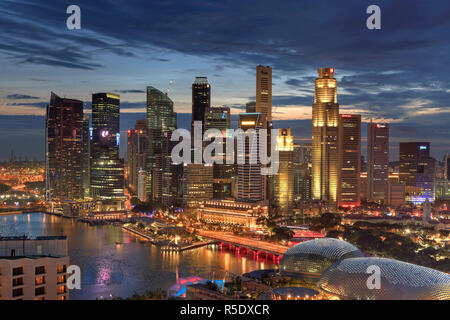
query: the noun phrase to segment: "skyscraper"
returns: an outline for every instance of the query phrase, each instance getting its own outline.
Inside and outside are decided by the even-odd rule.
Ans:
[[[361,144],[361,115],[341,114],[339,124],[339,134],[338,138],[339,144],[339,173],[338,196],[338,205],[343,207],[348,206],[360,206],[360,188]]]
[[[177,123],[176,113],[173,110],[173,102],[166,94],[151,86],[147,87],[147,109],[146,113],[148,142],[147,145],[147,161],[146,165],[147,175],[147,188],[146,188],[149,199],[161,199],[161,175],[157,176],[156,172],[161,170],[161,159],[157,159],[158,155],[161,155],[163,138],[166,132],[171,132],[176,129]]]
[[[134,128],[127,131],[128,136],[127,147],[127,180],[128,186],[134,193],[138,192],[138,177],[141,170],[145,170],[146,157],[147,145],[147,123],[146,119],[142,119],[136,121]]]
[[[213,198],[213,168],[211,164],[198,164],[193,163],[189,164],[185,164],[183,170],[183,202],[185,206],[190,207],[196,207],[199,203],[203,201],[210,200]]]
[[[82,144],[83,142],[82,157],[82,178],[83,194],[83,198],[90,198],[90,158],[91,148],[90,125],[90,119],[89,115],[84,115],[83,119]]]
[[[224,199],[232,197],[232,177],[234,169],[234,164],[227,164],[226,145],[226,137],[230,128],[230,108],[226,107],[211,107],[206,109],[205,114],[205,132],[209,129],[218,129],[223,140],[222,145],[222,153],[213,155],[216,157],[221,157],[223,164],[214,163],[213,167],[214,175],[214,181],[213,185],[214,199]],[[216,136],[211,136],[211,141],[215,140]],[[206,146],[209,142],[204,142]]]
[[[450,181],[450,154],[446,154],[444,158],[444,178]]]
[[[124,179],[124,164],[119,155],[120,135],[120,95],[109,93],[97,93],[92,95],[92,145],[91,178],[91,196],[96,199],[111,199],[123,197]]]
[[[246,104],[246,113],[255,113],[256,111],[256,101],[251,101],[247,103]]]
[[[245,202],[259,202],[267,199],[267,176],[261,174],[261,170],[262,166],[259,155],[259,151],[261,147],[260,135],[258,134],[252,146],[251,143],[251,139],[245,137],[244,146],[244,152],[240,153],[238,148],[237,156],[238,160],[237,168],[238,174],[238,200]],[[239,128],[245,131],[252,129],[257,131],[260,129],[267,129],[268,124],[267,120],[267,116],[260,113],[243,113],[239,115]],[[256,159],[256,163],[251,163],[250,159]]]
[[[399,178],[400,182],[405,184],[406,188],[406,200],[415,203],[422,203],[427,199],[434,202],[435,159],[430,157],[430,142],[405,142],[400,144],[399,152],[400,166]]]
[[[204,125],[204,121],[205,113],[206,109],[210,107],[211,103],[211,87],[208,81],[207,77],[196,77],[192,85],[192,122],[197,121],[201,121]]]
[[[256,112],[266,115],[269,122],[272,122],[272,69],[270,66],[266,66],[258,65],[256,68]]]
[[[293,206],[294,196],[293,152],[294,148],[293,138],[290,133],[290,128],[285,129],[279,129],[279,133],[277,139],[276,149],[279,153],[279,169],[277,174],[273,178],[273,193],[272,195],[275,207],[276,206],[285,212]]]
[[[385,123],[373,123],[371,122],[367,124],[367,201],[374,202],[384,203],[387,201],[388,183],[389,150],[389,124]]]
[[[61,98],[52,92],[50,102],[47,106],[46,115],[46,199],[59,201],[79,199],[83,198],[82,170],[83,156],[83,101]]]
[[[293,159],[294,170],[293,174],[294,178],[294,199],[297,201],[301,200],[304,201],[310,201],[312,198],[311,190],[312,178],[312,168],[311,161],[312,147],[311,143],[305,143],[301,144],[294,144]]]
[[[312,111],[312,191],[314,200],[322,200],[332,204],[337,203],[338,173],[338,137],[339,105],[337,102],[337,82],[334,76],[334,68],[320,68],[318,72],[319,77],[315,81],[315,96]]]

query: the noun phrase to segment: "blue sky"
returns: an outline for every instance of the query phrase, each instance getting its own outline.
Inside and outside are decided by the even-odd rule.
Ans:
[[[273,93],[274,115],[278,126],[291,126],[298,139],[305,141],[310,138],[310,122],[314,83],[317,67],[335,67],[339,86],[338,97],[342,112],[360,113],[365,121],[371,118],[391,122],[391,160],[397,159],[397,146],[400,141],[432,141],[432,154],[440,160],[445,152],[450,152],[450,44],[448,40],[450,28],[450,3],[444,0],[426,1],[303,0],[289,1],[169,1],[82,1],[45,0],[10,1],[1,0],[0,8],[0,160],[8,159],[11,147],[19,155],[44,159],[43,114],[52,90],[59,95],[90,102],[92,92],[113,91],[121,93],[122,131],[126,130],[136,118],[144,118],[145,88],[148,84],[165,91],[170,80],[174,81],[170,94],[178,113],[189,113],[191,106],[191,84],[195,76],[207,76],[212,84],[212,104],[231,106],[234,114],[242,110],[242,106],[255,96],[255,66],[260,64],[273,66]],[[366,7],[375,3],[381,7],[381,30],[370,31],[366,27]],[[75,3],[81,7],[81,30],[67,30],[66,25],[66,7]],[[189,122],[188,115],[180,115],[180,127]]]

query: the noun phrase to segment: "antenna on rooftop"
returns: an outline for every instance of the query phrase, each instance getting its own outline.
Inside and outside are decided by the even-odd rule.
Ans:
[[[166,95],[168,95],[170,91],[171,87],[173,83],[173,80],[170,80],[169,83],[169,85],[166,91]]]

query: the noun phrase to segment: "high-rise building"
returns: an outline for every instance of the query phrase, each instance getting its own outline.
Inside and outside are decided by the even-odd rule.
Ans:
[[[111,199],[123,197],[124,193],[124,164],[119,155],[120,135],[120,95],[109,93],[97,93],[92,95],[92,131],[91,186],[91,196],[95,199]]]
[[[90,168],[91,144],[90,123],[90,119],[89,115],[84,115],[83,120],[82,143],[83,143],[82,150],[82,176],[83,198],[85,199],[90,198]]]
[[[312,166],[311,162],[312,148],[312,143],[304,143],[302,144],[294,144],[293,158],[294,170],[293,174],[294,178],[294,199],[297,201],[308,201],[312,200],[312,196],[311,192],[312,188]]]
[[[144,169],[140,169],[138,173],[137,186],[137,195],[139,200],[143,202],[145,202],[147,199],[146,186],[146,172]]]
[[[341,114],[339,124],[339,134],[338,138],[339,148],[339,173],[338,196],[338,205],[344,207],[360,206],[360,188],[361,144],[361,115]]]
[[[315,81],[315,96],[312,111],[312,189],[313,199],[325,201],[331,204],[336,204],[337,200],[338,178],[338,137],[339,105],[337,102],[337,82],[334,76],[334,68],[320,68],[318,72],[318,77]]]
[[[237,166],[238,180],[238,200],[245,202],[258,202],[267,200],[267,176],[261,174],[262,163],[261,163],[259,155],[261,146],[260,136],[258,133],[255,137],[255,141],[249,138],[244,138],[244,152],[240,153],[238,147],[237,154],[238,162]],[[268,125],[267,116],[260,113],[243,113],[239,115],[239,128],[245,132],[250,129],[258,131],[260,129],[267,129]],[[251,161],[252,159],[256,159],[256,161]]]
[[[246,113],[255,113],[256,111],[256,101],[251,101],[247,103],[246,104]]]
[[[204,128],[205,132],[209,129],[216,129],[220,131],[219,135],[222,139],[222,152],[219,154],[214,154],[213,156],[221,159],[222,164],[214,163],[213,167],[214,175],[214,181],[213,185],[214,199],[224,199],[232,197],[232,178],[234,170],[234,165],[229,163],[233,163],[233,155],[228,155],[229,157],[227,162],[226,143],[227,134],[229,134],[230,124],[230,108],[226,107],[211,107],[206,109],[205,114]],[[209,138],[213,141],[218,137],[213,135]],[[209,142],[205,142],[205,146],[210,143]]]
[[[427,199],[434,201],[435,159],[430,157],[430,142],[405,142],[400,144],[399,153],[400,164],[399,177],[400,183],[405,183],[406,193],[406,201],[416,203],[422,203]]]
[[[207,77],[196,77],[192,85],[192,122],[197,121],[201,121],[204,125],[205,113],[206,109],[210,107],[211,103],[211,87],[208,81]]]
[[[83,198],[83,181],[82,177],[83,155],[83,101],[61,98],[52,92],[50,102],[47,106],[46,115],[46,199],[58,201],[67,200],[74,200]]]
[[[179,142],[171,141],[172,132],[170,131],[164,133],[162,140],[162,146],[161,153],[157,155],[157,161],[156,170],[154,171],[155,183],[153,184],[154,188],[153,192],[154,196],[154,200],[160,201],[164,206],[181,205],[182,193],[183,193],[182,186],[182,165],[173,165],[171,155],[173,147]]]
[[[136,121],[134,128],[127,131],[128,136],[127,147],[127,184],[130,190],[135,193],[138,192],[138,179],[139,173],[142,169],[145,171],[146,156],[147,146],[147,123],[146,119],[142,119]]]
[[[185,206],[190,207],[195,207],[201,202],[213,199],[213,166],[209,164],[198,164],[192,163],[190,164],[185,164],[183,170],[183,202]]]
[[[155,173],[161,170],[162,159],[157,159],[158,155],[161,155],[163,139],[166,132],[171,132],[176,129],[177,123],[176,113],[173,110],[173,102],[166,94],[153,87],[149,86],[147,89],[147,131],[148,140],[147,145],[147,159],[146,163],[147,179],[147,191],[149,200],[160,200],[162,196],[161,191],[161,187],[162,179],[158,179],[162,176]]]
[[[274,204],[276,206],[285,212],[293,207],[294,195],[294,177],[293,152],[294,148],[293,137],[291,136],[290,129],[279,129],[279,133],[277,139],[276,149],[279,154],[279,169],[277,174],[273,178],[273,191],[272,195]]]
[[[389,124],[385,123],[373,123],[371,122],[367,124],[367,200],[371,202],[385,203],[388,197],[387,195],[388,189],[389,157]]]
[[[444,158],[444,178],[450,181],[450,154],[446,154]]]
[[[270,66],[266,66],[258,65],[256,68],[256,112],[260,113],[266,116],[268,121],[272,123],[272,69]]]

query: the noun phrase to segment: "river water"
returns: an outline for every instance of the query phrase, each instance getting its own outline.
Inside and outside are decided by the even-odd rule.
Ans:
[[[166,290],[176,283],[176,271],[178,268],[179,278],[198,276],[209,279],[221,277],[227,271],[233,274],[241,274],[255,270],[275,267],[270,259],[254,260],[251,254],[238,256],[233,252],[221,251],[218,246],[213,245],[179,253],[169,253],[161,252],[158,247],[147,243],[142,243],[138,238],[116,226],[94,226],[68,219],[41,213],[32,213],[0,217],[0,235],[27,235],[31,237],[40,236],[65,235],[68,237],[70,264],[77,265],[81,268],[82,277],[81,290],[70,290],[70,299],[76,300],[106,298],[110,296],[130,297],[133,293],[143,294],[146,290],[154,290],[159,289]],[[124,243],[116,245],[116,240]]]

